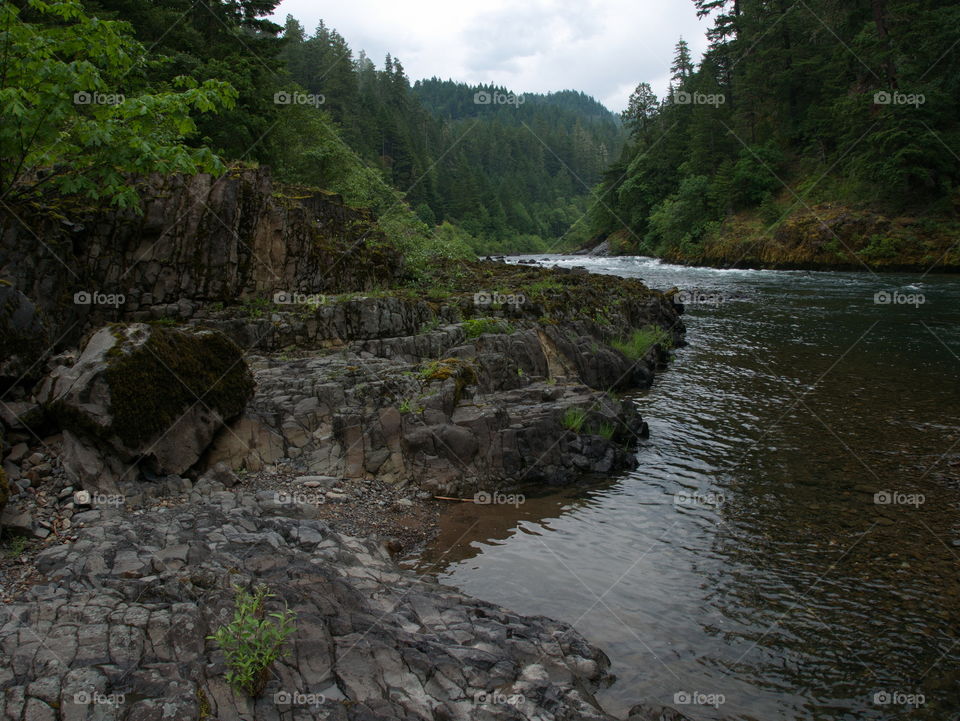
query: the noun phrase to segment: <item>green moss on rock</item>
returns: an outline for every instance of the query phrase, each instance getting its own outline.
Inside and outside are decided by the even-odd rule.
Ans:
[[[253,392],[254,381],[238,347],[226,336],[213,332],[188,332],[162,327],[154,327],[143,345],[127,351],[120,345],[105,375],[110,391],[111,430],[127,447],[138,447],[165,431],[193,406],[200,403],[228,419],[240,413]]]

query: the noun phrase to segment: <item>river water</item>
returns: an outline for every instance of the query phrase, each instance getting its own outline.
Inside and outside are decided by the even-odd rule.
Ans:
[[[671,364],[636,401],[652,432],[638,450],[638,470],[588,486],[533,495],[520,506],[451,505],[443,516],[441,535],[414,565],[463,591],[524,613],[564,619],[609,654],[617,681],[597,697],[609,712],[621,715],[634,703],[671,705],[694,719],[960,719],[960,279],[951,276],[684,268],[645,258],[549,257],[548,265],[583,266],[594,272],[640,278],[653,288],[680,287],[694,301],[686,306],[687,346],[676,350]]]

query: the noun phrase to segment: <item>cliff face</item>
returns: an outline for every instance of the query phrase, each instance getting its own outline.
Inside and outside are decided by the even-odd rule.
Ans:
[[[292,191],[275,187],[266,169],[236,171],[218,179],[202,174],[194,176],[154,176],[140,180],[143,213],[63,206],[56,214],[35,212],[27,207],[0,213],[0,277],[37,305],[51,338],[63,346],[74,345],[83,332],[101,324],[149,314],[186,318],[202,303],[230,303],[281,292],[323,293],[366,290],[393,282],[402,268],[402,258],[374,227],[370,213],[344,205],[339,196],[318,191]]]
[[[1,351],[10,363],[5,382],[19,386],[16,400],[24,404],[14,423],[25,427],[24,414],[45,413],[47,424],[68,432],[65,463],[80,486],[133,495],[141,475],[190,474],[221,461],[238,470],[270,472],[280,465],[331,477],[413,483],[434,492],[466,494],[520,483],[569,483],[588,473],[609,474],[635,465],[632,447],[646,429],[634,406],[610,394],[648,386],[670,343],[681,342],[683,327],[671,298],[625,278],[488,263],[446,264],[419,286],[404,285],[402,257],[374,228],[370,216],[323,192],[279,193],[264,170],[246,170],[215,181],[210,176],[150,178],[142,182],[143,213],[73,210],[62,216],[7,215],[3,220],[0,268],[8,283],[0,296],[19,335]],[[217,373],[202,383],[216,363],[178,365],[178,356],[154,363],[157,350],[143,354],[151,372],[121,374],[119,357],[100,340],[127,335],[157,340],[195,338],[167,327],[220,330],[232,342],[225,366],[251,362],[257,391],[249,402],[227,413],[213,403]],[[112,376],[111,389],[126,389],[136,428],[105,426],[102,419],[115,416],[87,366]],[[625,355],[613,347],[636,330],[655,326],[667,341]],[[31,385],[50,369],[50,378],[80,378],[69,393],[44,393],[63,384]],[[184,459],[164,449],[188,447],[185,437],[205,440]],[[184,387],[190,390],[172,409],[166,401]],[[51,348],[72,350],[44,366]],[[138,442],[116,443],[114,436],[124,433]],[[228,422],[209,447],[210,431]],[[109,322],[120,324],[96,334],[89,333]]]

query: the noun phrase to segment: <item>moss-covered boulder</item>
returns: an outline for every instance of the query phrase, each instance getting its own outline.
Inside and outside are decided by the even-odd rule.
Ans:
[[[240,414],[255,386],[240,349],[225,336],[217,331],[175,328],[141,323],[106,327],[91,335],[74,366],[57,368],[44,383],[40,395],[48,410],[73,439],[69,446],[75,448],[73,470],[85,484],[100,487],[113,485],[108,481],[130,480],[140,467],[156,475],[181,474],[196,463],[224,422]]]

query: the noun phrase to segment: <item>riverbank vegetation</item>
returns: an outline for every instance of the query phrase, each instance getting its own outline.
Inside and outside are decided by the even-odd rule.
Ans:
[[[956,237],[960,138],[960,58],[955,44],[960,7],[948,2],[915,3],[910,0],[852,4],[820,1],[796,4],[746,3],[729,0],[695,0],[700,16],[712,18],[709,49],[696,64],[685,41],[679,41],[671,67],[672,82],[666,97],[656,98],[647,82],[639,84],[624,115],[632,135],[623,153],[604,176],[593,215],[594,231],[621,252],[652,254],[683,261],[719,264],[885,266],[960,265],[951,246]]]

